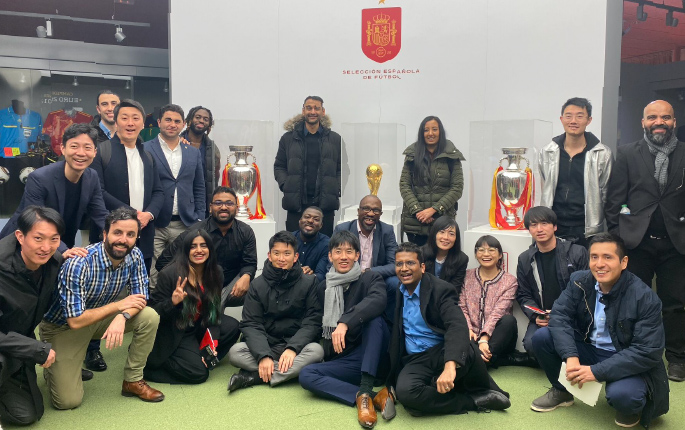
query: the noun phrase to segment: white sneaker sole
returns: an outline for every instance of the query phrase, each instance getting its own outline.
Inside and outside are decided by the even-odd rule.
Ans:
[[[540,412],[547,412],[552,411],[560,407],[568,407],[573,405],[574,404],[574,400],[572,400],[567,402],[563,402],[555,406],[549,408],[545,408],[537,406],[533,404],[532,403],[530,407],[533,411]]]

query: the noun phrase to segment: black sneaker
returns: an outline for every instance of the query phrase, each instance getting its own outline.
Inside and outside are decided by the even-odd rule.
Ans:
[[[623,414],[617,411],[615,417],[615,424],[622,427],[626,428],[630,428],[635,426],[640,423],[640,415],[636,414],[631,414],[629,415]]]
[[[573,395],[565,391],[561,391],[552,386],[546,394],[534,400],[531,405],[531,409],[538,412],[546,412],[554,410],[559,407],[565,407],[573,405],[574,401]]]
[[[679,382],[685,381],[685,363],[668,363],[668,379],[672,381]]]
[[[88,370],[95,371],[104,371],[107,369],[107,365],[100,351],[98,349],[93,351],[88,351],[84,360],[85,366]]]

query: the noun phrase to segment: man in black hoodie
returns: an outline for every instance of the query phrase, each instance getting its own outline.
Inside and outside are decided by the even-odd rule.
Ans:
[[[360,247],[358,238],[351,231],[339,231],[334,234],[329,242],[329,258],[332,263],[332,268],[318,287],[320,301],[323,305],[323,339],[327,362],[308,365],[302,370],[299,380],[304,388],[320,396],[340,401],[351,406],[356,404],[358,411],[358,421],[363,427],[372,428],[377,419],[374,404],[378,400],[384,419],[392,419],[395,415],[394,400],[385,388],[378,394],[373,392],[374,382],[381,359],[387,351],[390,334],[384,315],[387,304],[386,284],[381,275],[373,271],[362,272],[359,261]]]
[[[322,361],[324,354],[323,348],[317,343],[320,337],[322,312],[317,293],[317,281],[315,275],[305,275],[298,261],[297,240],[291,232],[282,231],[270,238],[268,258],[261,275],[252,281],[244,303],[240,327],[245,341],[233,346],[229,352],[230,363],[242,370],[230,378],[228,388],[230,392],[262,382],[274,386],[297,377],[301,369],[306,365]]]

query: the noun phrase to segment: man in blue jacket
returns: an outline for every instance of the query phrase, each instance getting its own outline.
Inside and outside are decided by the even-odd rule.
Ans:
[[[397,244],[394,231],[392,226],[381,221],[382,209],[382,202],[377,196],[367,195],[360,202],[358,210],[358,218],[348,222],[344,222],[335,227],[335,232],[344,231],[349,231],[359,238],[360,244],[360,251],[359,262],[363,273],[368,270],[374,271],[381,275],[386,283],[387,300],[386,317],[388,321],[392,323],[394,316],[396,290],[400,284],[395,272],[395,255]]]
[[[615,424],[624,427],[632,427],[640,423],[647,427],[652,419],[667,412],[669,405],[669,390],[666,371],[662,358],[665,344],[665,338],[661,315],[661,302],[655,293],[635,275],[626,270],[628,260],[623,239],[608,233],[594,235],[590,243],[590,270],[573,272],[569,285],[562,293],[553,306],[548,327],[540,328],[533,337],[534,351],[552,386],[546,394],[534,400],[530,408],[539,412],[551,411],[561,406],[572,406],[574,399],[558,380],[562,361],[566,361],[566,379],[573,385],[595,381],[606,382],[606,399],[616,411]]]

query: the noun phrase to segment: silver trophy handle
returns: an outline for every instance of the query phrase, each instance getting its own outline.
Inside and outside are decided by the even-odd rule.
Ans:
[[[251,161],[253,162],[249,163],[247,164],[252,164],[256,163],[256,156],[250,153],[248,153],[247,156],[251,156],[253,160]],[[246,160],[247,162],[247,158],[246,156]]]
[[[504,168],[505,167],[501,165],[502,161],[507,160],[508,160],[508,157],[506,156],[504,157],[502,157],[499,161],[499,163],[498,163],[500,167]]]

